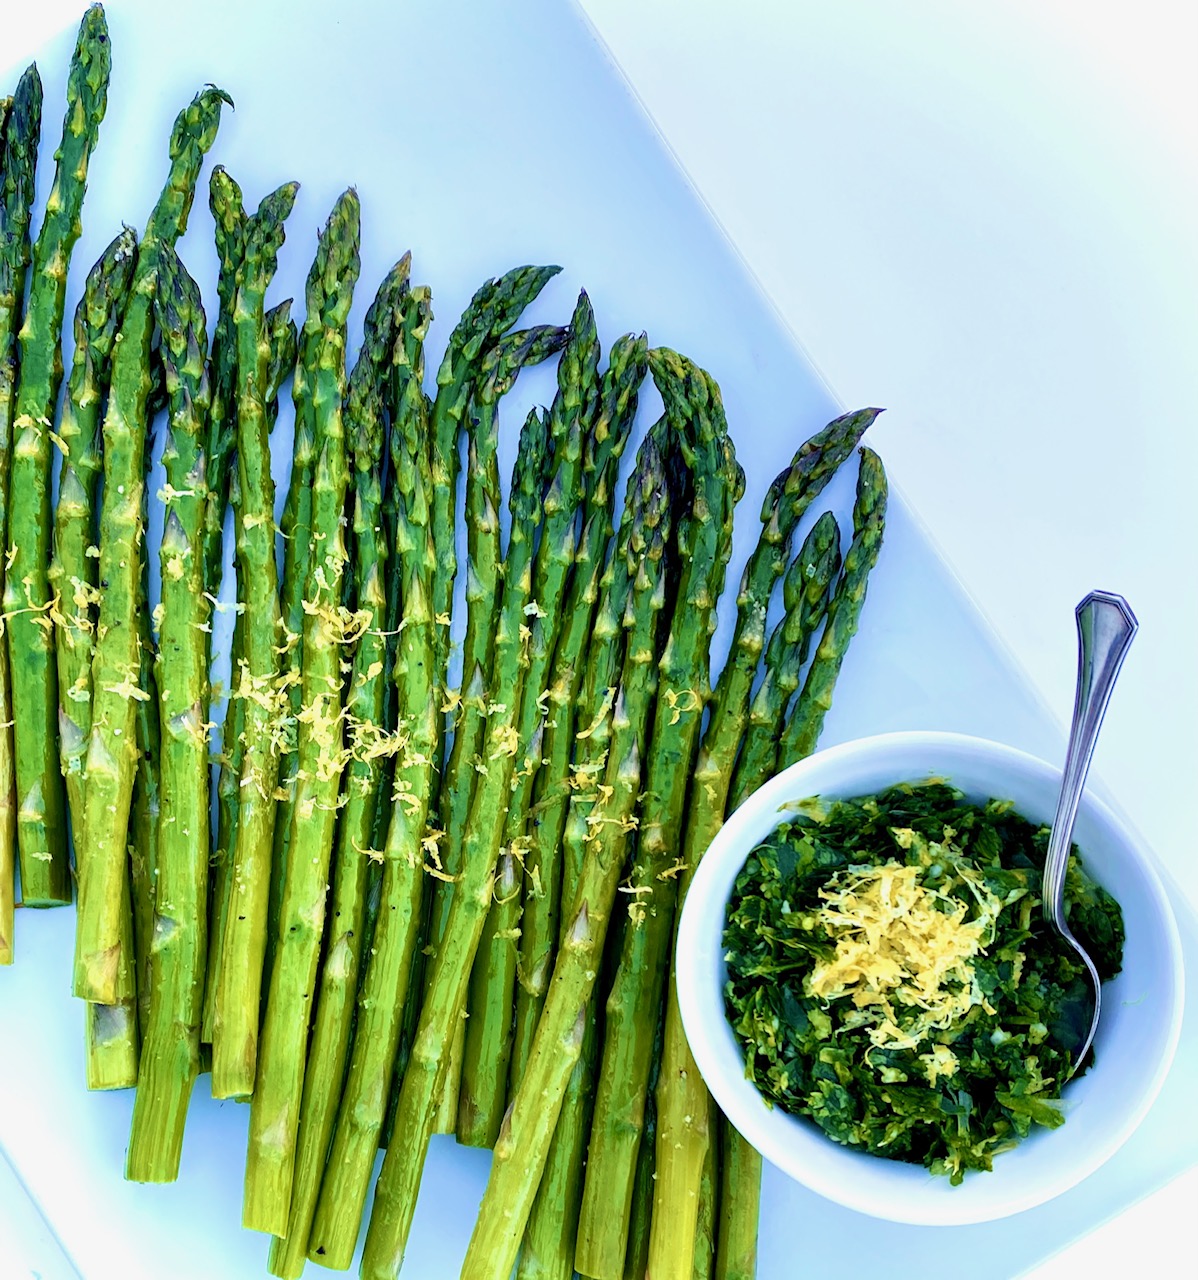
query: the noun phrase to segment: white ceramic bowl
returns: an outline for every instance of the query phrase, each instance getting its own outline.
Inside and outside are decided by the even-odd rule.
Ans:
[[[1103,989],[1103,1012],[1095,1044],[1095,1066],[1064,1090],[1065,1125],[1054,1131],[1036,1130],[1017,1148],[996,1158],[993,1172],[968,1174],[960,1187],[917,1166],[851,1150],[830,1140],[811,1122],[769,1107],[744,1075],[743,1055],[725,1015],[723,992],[726,975],[721,942],[727,904],[737,876],[750,851],[787,817],[785,803],[814,795],[837,799],[869,794],[899,782],[946,778],[970,799],[1005,798],[1030,820],[1051,823],[1060,782],[1060,771],[1029,755],[996,743],[949,733],[911,732],[867,738],[825,750],[783,771],[747,800],[725,824],[701,862],[688,893],[678,932],[679,1001],[685,1030],[699,1070],[720,1107],[743,1136],[780,1170],[827,1198],[872,1216],[918,1225],[963,1225],[1003,1217],[1042,1203],[1074,1186],[1115,1153],[1144,1117],[1164,1081],[1179,1037],[1183,1000],[1183,967],[1176,923],[1149,853],[1104,804],[1086,794],[1074,834],[1088,871],[1120,901],[1127,930],[1123,972]]]

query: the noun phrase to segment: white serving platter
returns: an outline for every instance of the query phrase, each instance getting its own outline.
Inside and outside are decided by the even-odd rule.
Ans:
[[[718,376],[749,487],[739,514],[732,578],[756,536],[756,512],[769,479],[839,407],[764,299],[577,13],[551,0],[395,5],[369,0],[331,10],[310,0],[211,0],[163,5],[152,0],[115,0],[108,6],[115,64],[109,111],[95,160],[68,305],[73,308],[86,270],[123,220],[141,226],[164,176],[166,138],[174,114],[202,82],[216,81],[236,99],[208,162],[226,164],[250,202],[293,176],[303,183],[271,300],[299,297],[318,228],[341,188],[354,183],[363,201],[362,282],[350,321],[354,344],[374,285],[405,248],[413,250],[413,278],[432,284],[437,321],[429,344],[430,370],[461,307],[482,278],[524,261],[558,261],[565,269],[527,317],[564,321],[580,285],[589,289],[605,344],[629,328],[688,353]],[[241,1280],[265,1275],[266,1240],[239,1228],[247,1108],[211,1100],[202,1079],[194,1099],[178,1184],[140,1187],[122,1181],[131,1094],[89,1095],[83,1087],[82,1007],[68,994],[73,912],[18,912],[17,965],[0,973],[0,1156],[2,1231],[21,1184],[62,1248],[58,1261],[0,1241],[0,1278],[78,1274],[88,1280]],[[861,630],[845,666],[825,742],[896,729],[941,728],[995,738],[1050,759],[1060,756],[1063,736],[930,544],[916,517],[896,494]],[[790,1277],[800,1239],[806,1274],[864,1280],[879,1270],[912,1279],[943,1258],[968,1256],[974,1280],[1008,1280],[1187,1168],[1198,1152],[1198,1118],[1186,1103],[1198,1081],[1198,1018],[1190,1012],[1171,1078],[1139,1133],[1100,1172],[1052,1204],[998,1224],[951,1229],[899,1228],[840,1209],[767,1169],[761,1232],[760,1280]],[[488,1168],[488,1155],[434,1140],[403,1275],[406,1280],[444,1280],[457,1274]],[[12,83],[24,62],[36,54],[46,80],[47,106],[39,196],[44,202],[76,16],[44,49],[4,49],[0,83]],[[183,255],[212,300],[215,277],[205,172]],[[526,374],[505,413],[508,456],[526,404],[552,394],[551,372]],[[1198,924],[1179,895],[1175,903],[1190,963],[1198,962]],[[286,407],[276,435],[275,476],[285,482],[290,422]],[[826,501],[847,516],[854,478],[846,471],[829,489]],[[656,396],[644,395],[640,428],[656,413]],[[728,633],[721,628],[714,651],[722,659]]]

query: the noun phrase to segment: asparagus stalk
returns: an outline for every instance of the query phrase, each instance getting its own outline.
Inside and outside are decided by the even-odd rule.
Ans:
[[[3,198],[4,186],[5,160],[5,133],[13,102],[13,98],[11,94],[0,96],[0,198]]]
[[[235,429],[237,358],[234,308],[236,299],[237,274],[244,252],[246,217],[241,189],[222,166],[215,166],[209,179],[209,205],[214,221],[214,235],[219,264],[217,291],[219,309],[209,356],[208,373],[210,400],[204,447],[208,485],[205,515],[203,557],[205,590],[214,597],[219,590],[222,574],[224,516],[229,499],[229,487],[236,437]]]
[[[15,826],[15,780],[9,727],[0,730],[4,746],[0,751],[0,965],[12,964],[15,920],[16,835]],[[11,414],[12,370],[9,365],[7,352],[12,346],[11,302],[8,297],[9,287],[2,279],[7,274],[6,237],[0,232],[0,290],[4,291],[0,305],[0,379],[0,416],[3,420],[5,440],[11,439]],[[6,146],[5,133],[13,101],[11,96],[0,97],[0,209],[7,211],[4,171]],[[7,665],[6,646],[0,642],[0,649],[4,654],[0,667],[3,689],[0,700],[5,726],[11,721],[10,696]],[[4,454],[4,469],[0,479],[0,518],[7,516],[8,445]],[[6,523],[0,535],[6,537]]]
[[[82,843],[83,806],[82,773],[91,716],[91,662],[94,632],[93,614],[97,593],[96,557],[87,555],[95,539],[95,496],[101,468],[100,420],[109,379],[112,349],[129,292],[137,256],[136,233],[127,227],[114,238],[89,273],[74,318],[74,356],[58,429],[64,448],[55,518],[54,556],[49,571],[50,584],[58,603],[56,628],[60,755],[76,846]]]
[[[783,580],[785,613],[771,637],[766,650],[763,677],[750,705],[746,730],[733,775],[727,812],[731,812],[776,771],[778,746],[790,701],[799,688],[801,671],[806,664],[811,645],[824,620],[830,596],[840,570],[841,562],[839,526],[831,512],[824,512],[816,522]]]
[[[289,182],[265,198],[247,226],[243,262],[238,271],[235,322],[238,359],[237,386],[237,472],[240,509],[236,521],[239,594],[243,607],[242,653],[233,696],[244,703],[237,828],[232,863],[232,895],[224,927],[213,1008],[212,1092],[215,1097],[244,1097],[254,1092],[278,759],[275,732],[278,704],[280,618],[274,541],[274,486],[270,471],[269,420],[264,396],[270,378],[271,354],[263,297],[274,272],[287,218],[293,206],[298,185]]]
[[[86,1070],[90,1089],[133,1088],[137,1083],[141,1043],[149,1010],[149,953],[154,924],[154,889],[153,872],[158,823],[157,747],[152,743],[155,765],[150,773],[151,785],[147,788],[140,776],[135,780],[131,812],[128,851],[128,874],[122,883],[121,952],[116,1003],[112,1007],[88,1002],[85,1029]],[[143,771],[145,731],[150,722],[141,715],[143,703],[138,703],[139,776]],[[144,586],[138,603],[140,632],[142,614],[149,615]],[[139,688],[154,695],[143,664]]]
[[[642,814],[642,842],[631,876],[630,926],[624,931],[617,970],[608,993],[602,1064],[598,1081],[579,1236],[579,1270],[600,1280],[617,1280],[622,1273],[632,1196],[652,1062],[653,1012],[661,1006],[669,963],[675,900],[681,882],[722,825],[732,767],[743,731],[751,691],[765,641],[765,619],[775,584],[787,566],[793,530],[877,414],[869,410],[840,417],[802,447],[769,487],[761,513],[762,534],[745,568],[737,598],[738,611],[730,657],[717,684],[710,723],[696,762],[689,822],[684,837],[681,814],[700,717],[682,720],[675,771],[650,784]],[[678,1261],[678,1275],[689,1274],[690,1268]]]
[[[210,399],[204,451],[208,488],[205,512],[203,555],[204,589],[215,603],[223,579],[224,519],[233,491],[236,391],[236,340],[233,310],[236,297],[236,276],[243,254],[246,216],[241,188],[221,165],[214,168],[209,179],[209,206],[214,222],[214,237],[219,263],[217,290],[219,308],[209,355],[208,375]],[[218,805],[212,857],[208,946],[201,1034],[202,1043],[211,1044],[215,978],[230,888],[231,819],[235,816],[239,765],[240,705],[229,699],[226,703],[227,718],[221,731],[221,752],[216,764]],[[236,674],[241,654],[241,614],[236,615],[230,655],[230,672]],[[208,720],[212,722],[214,693],[210,687]],[[210,632],[208,650],[211,665],[212,649]]]
[[[292,1197],[286,1237],[271,1241],[270,1274],[298,1279],[305,1264],[311,1226],[344,1078],[362,953],[369,866],[374,854],[374,828],[381,778],[386,692],[385,581],[388,551],[381,529],[381,479],[384,426],[398,322],[409,293],[410,255],[405,255],[386,277],[367,314],[362,348],[348,385],[344,424],[354,472],[355,594],[357,639],[347,697],[347,719],[351,758],[345,777],[332,885],[331,914],[312,1039],[305,1073]]]
[[[780,742],[780,755],[785,764],[802,758],[815,750],[826,714],[831,708],[835,683],[852,638],[856,633],[870,574],[880,551],[884,527],[887,492],[886,476],[877,453],[863,447],[854,516],[854,538],[846,554],[842,575],[829,605],[825,630],[811,663],[797,707]]]
[[[221,749],[217,761],[217,818],[210,893],[210,914],[201,1033],[201,1043],[211,1045],[214,1038],[214,1019],[225,933],[233,890],[233,869],[245,722],[245,701],[235,696],[234,688],[244,655],[243,614],[237,613],[230,648],[230,685],[221,732]],[[229,500],[234,512],[235,526],[239,519],[240,487],[235,466],[229,478]]]
[[[511,326],[560,268],[556,266],[522,266],[481,284],[451,334],[436,377],[437,391],[430,413],[433,527],[440,532],[432,599],[436,628],[436,672],[439,703],[448,713],[452,708],[448,687],[451,609],[457,572],[456,513],[461,430],[483,355]],[[435,950],[442,938],[449,902],[438,884],[426,909],[428,947]],[[470,664],[467,648],[462,685],[457,694],[457,706],[476,705],[485,693],[485,682]],[[471,737],[472,719],[453,733],[453,742],[460,761],[473,759],[481,745],[481,733]],[[441,816],[440,828],[452,840],[459,825],[451,820],[454,805],[461,800],[460,791],[453,797],[433,799]],[[438,1131],[451,1132],[456,1119],[456,1087],[443,1098],[439,1110]],[[444,760],[447,733],[439,732],[434,788],[440,789],[442,762],[451,774],[456,772],[454,761]],[[460,1062],[462,1028],[455,1034],[455,1059]],[[442,863],[453,860],[454,851],[448,847],[437,854]],[[464,799],[468,805],[471,792],[466,788]]]
[[[588,1006],[581,1050],[569,1079],[537,1192],[524,1234],[516,1274],[519,1280],[573,1280],[575,1247],[591,1115],[594,1079],[600,1032],[594,1000]]]
[[[791,564],[784,581],[785,614],[766,646],[763,682],[746,713],[742,699],[745,695],[737,657],[760,639],[764,618],[753,595],[744,589],[753,583],[755,554],[742,583],[733,653],[722,677],[695,773],[695,795],[703,795],[702,804],[692,800],[692,817],[685,836],[686,867],[680,892],[684,895],[695,866],[728,812],[775,770],[778,737],[811,636],[818,627],[831,582],[839,567],[839,536],[835,517],[826,512],[816,523]],[[698,1219],[702,1209],[712,1212],[710,1174],[715,1137],[713,1105],[694,1062],[681,1025],[674,982],[667,985],[661,1068],[656,1093],[658,1123],[654,1206],[648,1273],[682,1280],[696,1273],[695,1243],[703,1238]],[[773,522],[767,497],[759,553]],[[735,756],[743,729],[744,739],[738,764]],[[704,1204],[704,1178],[709,1199]]]
[[[600,350],[591,303],[584,290],[579,296],[558,370],[558,390],[550,409],[550,428],[559,465],[553,488],[545,497],[543,527],[534,569],[529,668],[525,678],[516,728],[523,755],[514,774],[503,834],[503,850],[492,903],[471,976],[456,1126],[458,1140],[468,1146],[493,1146],[505,1107],[514,1018],[513,1008],[523,876],[521,864],[529,845],[525,833],[534,781],[539,770],[550,671],[563,618],[568,576],[574,564],[578,539],[578,514],[584,486],[583,451],[594,425]]]
[[[157,683],[154,670],[156,650],[150,623],[148,558],[142,557],[141,586],[136,615],[139,665],[138,688],[142,696],[135,701],[137,762],[131,802],[128,839],[130,891],[134,926],[134,991],[122,994],[135,996],[139,1033],[144,1039],[150,1010],[150,955],[155,927],[157,856],[161,807],[159,776],[161,741]],[[148,477],[153,429],[148,423],[144,458]],[[149,515],[143,507],[143,529]]]
[[[655,1164],[656,1111],[654,1094],[660,1063],[664,1017],[664,1005],[659,1010],[654,1041],[653,1061],[644,1119],[644,1139],[639,1147],[631,1202],[627,1246],[622,1275],[623,1280],[643,1280],[647,1273],[652,1211]]]
[[[20,329],[31,252],[29,230],[41,120],[42,86],[35,65],[23,73],[5,118],[0,155],[0,537],[6,547],[8,542],[14,413],[18,373],[17,336]],[[13,957],[15,876],[17,857],[18,800],[8,642],[0,642],[0,963],[11,963]],[[39,894],[49,887],[26,879],[22,866],[22,895],[24,903],[36,906]],[[0,567],[0,584],[8,578],[7,567]]]
[[[488,707],[488,676],[492,665],[502,559],[499,514],[501,500],[498,467],[498,405],[525,366],[540,363],[560,349],[565,337],[565,330],[540,326],[501,337],[483,353],[470,404],[465,505],[467,539],[466,630],[463,646],[463,681],[454,728],[454,739],[440,796],[442,836],[438,852],[445,879],[438,881],[434,890],[428,945],[437,947],[442,939],[454,891],[453,880],[460,872],[470,803],[478,773]],[[456,1100],[451,1115],[456,1120]]]
[[[717,1216],[720,1206],[720,1167],[718,1130],[713,1130],[704,1157],[698,1192],[693,1255],[694,1261],[692,1274],[695,1280],[710,1280],[716,1267],[718,1230]],[[709,1106],[715,1108],[709,1099]]]
[[[469,822],[469,807],[479,766],[485,767],[483,723],[496,692],[483,674],[490,670],[492,641],[488,640],[485,660],[475,662],[469,693],[482,693],[481,697],[468,699],[455,731],[450,767],[461,761],[466,793],[461,808],[454,812],[452,791],[443,809],[446,852],[440,868],[448,878],[437,881],[427,944],[433,951],[441,944],[454,892],[454,882],[460,873],[464,838]],[[466,1052],[466,1034],[470,1013],[468,992],[464,1017],[456,1024],[439,1110],[436,1132],[451,1133],[458,1129],[461,1079]],[[518,906],[519,888],[516,859],[523,852],[504,843],[500,847],[493,890],[502,912]],[[530,769],[530,756],[539,757],[539,733],[534,741],[531,726],[524,726],[521,706],[517,705],[513,742],[520,753],[511,784],[514,792],[522,774]],[[538,345],[547,356],[562,348],[568,330],[537,327],[527,333],[538,335]],[[540,606],[536,599],[536,578],[529,607],[530,659],[539,646]],[[481,615],[486,636],[494,635],[494,592],[489,601],[485,597],[469,613]],[[485,1135],[472,1131],[473,1115],[468,1104],[460,1141],[486,1146]],[[550,452],[565,461],[557,420],[549,415]],[[494,923],[490,911],[477,949],[497,942],[488,932]],[[492,419],[488,433],[476,431],[476,438],[490,436],[489,454],[494,458],[497,442]],[[491,465],[491,483],[497,505],[499,494],[498,467]],[[504,1033],[487,1026],[483,1039],[500,1039]],[[493,351],[498,352],[519,334],[498,341]],[[467,623],[466,658],[470,658],[471,627]],[[552,494],[546,494],[545,515],[555,505]],[[494,519],[496,552],[498,548],[498,520]],[[508,796],[507,812],[516,801],[514,794]],[[485,371],[492,358],[488,353],[483,361]],[[497,943],[506,948],[511,935]],[[575,448],[570,455],[576,461],[578,453]],[[506,1012],[510,1030],[510,1006]]]
[[[308,279],[304,373],[311,382],[317,464],[313,481],[310,560],[303,598],[303,660],[292,830],[281,898],[278,935],[264,1018],[257,1080],[252,1103],[242,1225],[281,1236],[287,1233],[308,1036],[325,915],[325,899],[345,753],[341,652],[353,637],[355,621],[341,603],[346,555],[343,527],[348,479],[343,412],[346,387],[347,318],[360,268],[360,203],[351,188],[333,206]]]
[[[623,620],[630,584],[629,551],[634,515],[647,498],[625,502],[615,551],[602,574],[599,601],[587,647],[584,679],[578,697],[574,722],[575,753],[570,780],[571,791],[561,842],[560,899],[558,950],[565,944],[572,920],[568,910],[576,897],[609,752],[612,703],[624,656]],[[580,1054],[568,1081],[541,1181],[526,1230],[519,1266],[519,1280],[572,1280],[576,1239],[598,1038],[594,1001],[589,1003]],[[645,495],[663,484],[663,460],[669,444],[669,420],[664,416],[646,433],[629,484],[629,493]],[[513,1077],[512,1097],[524,1078],[527,1060],[518,1081]],[[550,958],[545,979],[546,990],[554,962]],[[641,368],[648,363],[642,351]]]
[[[560,268],[556,266],[522,266],[482,283],[452,333],[437,374],[437,393],[430,414],[433,527],[441,532],[433,590],[433,606],[436,623],[436,672],[441,704],[449,710],[448,679],[451,610],[457,569],[455,520],[460,459],[459,446],[463,420],[484,353],[500,339]],[[439,1106],[438,1132],[452,1132],[456,1121],[457,1072],[460,1068],[464,1028],[456,1028],[449,1084]],[[449,903],[439,881],[429,908],[428,948],[435,951],[443,934]],[[457,705],[476,704],[485,694],[485,681],[468,666],[463,667],[463,686],[458,692]],[[469,760],[478,752],[483,737],[470,738],[470,721],[453,735],[454,747],[463,738],[458,757]],[[449,820],[451,799],[437,806],[441,814],[441,830],[452,838],[458,824]],[[447,735],[441,732],[438,744],[438,767],[442,763]],[[437,854],[443,864],[455,856],[452,849]],[[438,790],[441,775],[438,771],[433,780]]]
[[[863,447],[853,515],[853,538],[845,557],[842,571],[827,609],[827,621],[798,700],[779,742],[779,767],[785,767],[815,749],[826,712],[831,706],[834,684],[851,640],[856,633],[870,575],[881,549],[888,489],[885,473],[877,453]],[[723,1168],[720,1191],[718,1245],[715,1280],[751,1280],[755,1275],[762,1158],[725,1119],[720,1121]]]
[[[312,557],[314,484],[317,448],[316,370],[322,336],[310,308],[300,336],[301,348],[296,366],[292,390],[295,413],[291,473],[281,521],[283,541],[283,574],[279,585],[284,647],[282,682],[287,702],[287,712],[280,725],[278,809],[274,828],[266,961],[267,975],[272,970],[295,805],[299,718],[303,701],[302,676],[305,621],[305,596]],[[309,288],[315,283],[310,275]]]
[[[523,1073],[542,1008],[559,930],[562,861],[561,844],[569,802],[569,774],[574,735],[575,706],[582,687],[586,651],[613,529],[612,516],[618,467],[637,407],[639,387],[647,369],[647,344],[644,336],[625,335],[613,345],[601,382],[594,426],[584,442],[585,491],[581,533],[563,616],[563,629],[555,650],[542,747],[543,763],[537,778],[529,819],[531,837],[525,865],[526,877],[520,936],[509,1090],[513,1091]]]
[[[552,457],[548,418],[534,411],[525,423],[509,501],[512,517],[495,647],[495,679],[482,759],[484,768],[471,805],[466,848],[445,934],[434,958],[411,1054],[399,1094],[395,1127],[402,1140],[389,1144],[376,1190],[361,1273],[366,1277],[395,1276],[403,1257],[435,1117],[434,1103],[442,1094],[456,1027],[463,1013],[469,974],[489,905],[502,832],[502,821],[519,743],[514,741],[520,695],[528,658],[527,608],[531,597],[531,572],[535,533],[541,515],[548,465]]]
[[[178,1174],[187,1109],[199,1065],[199,1040],[206,947],[209,793],[207,733],[209,600],[204,590],[203,534],[208,495],[203,444],[209,395],[205,319],[198,288],[168,244],[160,246],[156,308],[170,409],[169,435],[163,459],[166,476],[164,529],[159,550],[162,583],[157,670],[163,740],[161,756],[161,818],[155,870],[155,911],[150,967],[150,1003],[126,1164],[126,1176],[133,1181],[173,1181]]]
[[[206,474],[208,484],[203,545],[204,590],[215,603],[223,579],[224,519],[235,485],[234,466],[237,356],[234,311],[237,271],[243,255],[246,217],[241,188],[221,165],[212,170],[209,181],[209,206],[214,222],[214,238],[219,264],[217,281],[218,313],[209,355],[208,374],[210,402],[204,444]],[[221,733],[221,751],[216,763],[217,822],[213,832],[212,866],[210,875],[208,949],[200,1042],[211,1045],[216,978],[230,889],[231,820],[236,812],[242,705],[228,698]],[[238,671],[241,652],[241,614],[237,614],[230,654],[231,677]],[[215,693],[210,687],[207,721],[213,721]],[[208,657],[212,661],[212,635],[208,635]]]
[[[120,939],[122,948],[120,983],[122,991],[129,993],[117,1003],[108,1005],[89,1002],[85,1004],[85,1079],[88,1090],[107,1091],[135,1087],[138,1077],[140,1044],[135,1002],[133,995],[132,967],[134,954],[133,923],[129,881],[127,877],[121,881]]]
[[[23,73],[7,111],[0,154],[0,389],[0,536],[7,547],[14,416],[18,374],[17,337],[21,322],[31,250],[29,229],[41,124],[42,88],[36,66],[32,65]],[[14,880],[17,861],[17,788],[9,649],[6,641],[0,643],[0,886],[0,963],[12,962]],[[38,886],[22,879],[23,902],[36,906]],[[7,569],[0,565],[0,585],[7,576]]]
[[[604,1049],[591,1135],[576,1254],[576,1268],[601,1280],[619,1280],[623,1273],[638,1150],[652,1059],[655,1012],[660,1006],[677,883],[679,842],[687,788],[704,711],[711,694],[708,653],[715,603],[721,593],[731,542],[733,510],[743,491],[743,474],[731,453],[718,389],[709,376],[669,350],[650,352],[650,368],[686,449],[695,450],[695,512],[682,527],[683,571],[678,608],[661,672],[662,713],[655,717],[645,796],[641,803],[639,845],[630,876],[629,910],[606,1006]],[[645,1020],[644,1034],[638,1034],[637,1019]],[[701,536],[693,527],[703,521]]]
[[[422,911],[433,771],[437,740],[436,627],[431,605],[436,556],[431,506],[432,488],[428,404],[422,390],[423,344],[431,317],[427,289],[417,289],[406,298],[396,350],[395,401],[392,446],[396,556],[403,574],[398,593],[402,609],[394,676],[397,695],[397,755],[392,806],[383,854],[381,892],[369,963],[361,986],[352,1053],[308,1246],[308,1257],[329,1267],[347,1268],[354,1250],[386,1112],[393,1065]]]
[[[507,1113],[495,1150],[491,1172],[462,1270],[463,1280],[510,1275],[542,1172],[568,1080],[579,1056],[585,1031],[587,1008],[601,961],[604,938],[631,833],[658,682],[658,620],[666,603],[667,565],[664,561],[669,522],[669,501],[662,466],[651,494],[638,489],[629,500],[635,504],[630,549],[632,584],[623,621],[628,640],[611,718],[611,734],[601,798],[591,816],[585,857],[529,1063]],[[676,638],[672,629],[667,648]]]
[[[100,604],[92,671],[93,717],[86,764],[85,845],[77,853],[79,888],[75,980],[75,994],[104,1003],[115,999],[120,958],[120,881],[125,874],[125,842],[136,757],[134,700],[140,695],[138,631],[129,624],[140,588],[146,406],[150,388],[149,361],[159,243],[172,244],[184,231],[202,158],[214,141],[222,105],[229,100],[223,91],[208,86],[179,115],[171,136],[169,178],[147,225],[128,303],[113,358],[112,384],[104,422],[104,498],[100,521],[99,580],[106,585]]]
[[[137,771],[134,782],[128,838],[128,873],[122,883],[121,953],[116,1004],[110,1007],[89,1002],[85,1038],[89,1087],[106,1090],[136,1087],[142,1042],[148,1018],[150,985],[149,956],[154,927],[155,871],[159,813],[158,766],[160,739],[151,656],[154,650],[150,627],[148,564],[143,558],[140,591],[135,612],[139,646],[139,689],[144,696],[136,700]],[[148,476],[150,448],[147,443],[145,459]]]
[[[217,829],[212,880],[208,959],[205,975],[205,991],[201,1043],[212,1044],[215,999],[218,986],[223,940],[232,892],[232,865],[244,748],[245,699],[228,697],[217,774]],[[265,411],[267,436],[272,432],[277,418],[280,387],[295,367],[298,349],[298,329],[290,316],[291,298],[266,312],[265,325],[270,352]],[[244,652],[243,613],[238,610],[232,639],[230,671],[236,678]],[[235,525],[240,518],[240,490],[236,467],[231,467],[228,477],[229,503],[234,512]]]
[[[111,55],[103,8],[95,4],[84,14],[68,76],[66,110],[52,188],[33,254],[29,296],[20,333],[20,378],[16,397],[9,496],[7,562],[4,595],[12,689],[17,788],[20,801],[17,818],[24,900],[29,904],[52,905],[71,901],[71,889],[63,781],[57,757],[57,679],[50,592],[52,428],[63,373],[61,338],[68,270],[73,249],[81,232],[81,213],[90,158],[106,108]]]
[[[417,938],[407,981],[407,990],[392,1074],[380,1146],[385,1147],[388,1143],[397,1105],[399,1088],[413,1041],[422,1001],[427,954],[423,941],[427,937],[433,894],[425,891],[422,895],[420,922],[416,925]],[[394,669],[402,604],[402,584],[400,574],[392,572],[387,589],[388,672]],[[391,782],[395,766],[395,755],[390,753],[383,761],[384,777],[376,827],[375,847],[381,848],[385,845],[392,805]],[[397,393],[411,385],[410,367],[402,358],[403,344],[397,344]],[[397,724],[397,689],[390,682],[386,729],[393,735]],[[397,520],[393,512],[386,524],[391,533],[389,545],[394,546]],[[426,418],[431,417],[432,400],[424,395]],[[430,809],[436,800],[436,777],[434,773]],[[382,867],[372,868],[374,874],[381,879]],[[440,843],[441,836],[437,835],[434,843]],[[394,485],[391,489],[394,504]]]
[[[432,606],[437,627],[436,644],[437,687],[443,693],[447,688],[450,613],[457,570],[455,519],[458,483],[460,431],[482,355],[506,332],[560,268],[556,266],[522,266],[481,284],[452,333],[436,377],[437,391],[431,414],[432,525],[438,532],[439,547],[433,585]]]
[[[452,902],[454,880],[460,871],[466,825],[484,740],[497,609],[496,582],[500,569],[498,446],[496,410],[499,396],[509,389],[522,366],[541,362],[561,348],[566,330],[540,326],[501,338],[482,356],[482,367],[471,403],[470,462],[466,490],[468,542],[467,623],[463,652],[463,687],[447,772],[447,787],[441,801],[443,839],[439,852],[444,879],[436,880],[428,932],[428,947],[435,950],[441,943]],[[456,1029],[436,1131],[453,1133],[457,1125],[459,1088],[465,1048],[465,1024],[460,1022]],[[507,886],[509,899],[518,895],[514,858],[505,848],[496,885]]]

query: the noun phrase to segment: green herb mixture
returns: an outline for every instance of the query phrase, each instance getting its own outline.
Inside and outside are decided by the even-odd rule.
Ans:
[[[831,803],[807,802],[750,855],[733,888],[724,935],[727,1014],[746,1056],[746,1073],[768,1100],[792,1114],[809,1117],[837,1142],[927,1167],[959,1184],[967,1170],[990,1170],[995,1155],[1016,1145],[1035,1123],[1054,1129],[1065,1120],[1057,1100],[1092,1013],[1092,996],[1082,963],[1042,919],[1039,892],[1049,830],[1020,817],[1006,800],[973,805],[943,782],[899,785],[878,795]],[[1120,971],[1125,930],[1117,902],[1085,874],[1075,847],[1065,883],[1070,926],[1106,981]]]

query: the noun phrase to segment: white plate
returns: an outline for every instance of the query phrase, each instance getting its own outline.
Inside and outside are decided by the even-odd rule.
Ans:
[[[304,182],[270,301],[301,292],[317,229],[342,186],[355,182],[363,202],[363,282],[350,320],[354,344],[374,285],[404,249],[413,249],[415,279],[432,283],[437,320],[430,343],[430,369],[470,292],[485,276],[523,261],[557,261],[567,268],[528,316],[561,321],[583,283],[591,293],[605,344],[630,327],[692,355],[718,375],[750,487],[741,510],[731,582],[756,535],[756,513],[766,484],[800,441],[838,409],[753,284],[575,12],[550,0],[508,6],[449,3],[398,6],[366,0],[331,11],[314,0],[113,1],[109,6],[115,69],[108,116],[95,160],[68,305],[73,308],[84,273],[123,220],[141,226],[164,174],[166,139],[174,114],[203,81],[218,81],[236,100],[208,163],[225,163],[252,201],[292,176]],[[0,1144],[85,1280],[248,1280],[265,1275],[266,1240],[239,1229],[247,1109],[196,1091],[177,1185],[138,1187],[121,1180],[131,1096],[87,1094],[83,1088],[82,1009],[69,995],[72,913],[18,913],[16,967],[0,974]],[[903,727],[952,729],[1007,741],[1051,760],[1062,750],[1059,732],[1004,656],[900,499],[894,499],[881,562],[824,738],[830,742]],[[1020,1232],[962,1229],[974,1280],[1005,1280],[1191,1163],[1198,1148],[1198,1117],[1174,1095],[1186,1096],[1184,1074],[1176,1091],[1171,1079],[1143,1129],[1102,1172],[1054,1204],[1051,1218],[1023,1215]],[[838,1210],[767,1171],[762,1222],[760,1280],[791,1276],[794,1222],[820,1222],[821,1230],[804,1234],[804,1259],[812,1275],[913,1275],[944,1238]],[[431,1152],[404,1273],[405,1280],[445,1280],[457,1273],[489,1158],[438,1139]],[[63,85],[77,14],[44,49],[4,50],[6,84],[35,53],[47,82],[47,138],[59,128]],[[181,251],[211,300],[216,282],[210,220],[201,196]],[[505,414],[509,448],[528,400],[550,394],[548,370],[525,377]],[[1198,1058],[1198,1032],[1191,1021],[1173,1077]],[[847,513],[854,479],[846,473],[829,490],[828,500]],[[275,476],[286,477],[287,414],[276,436]],[[646,395],[642,427],[657,407]]]

